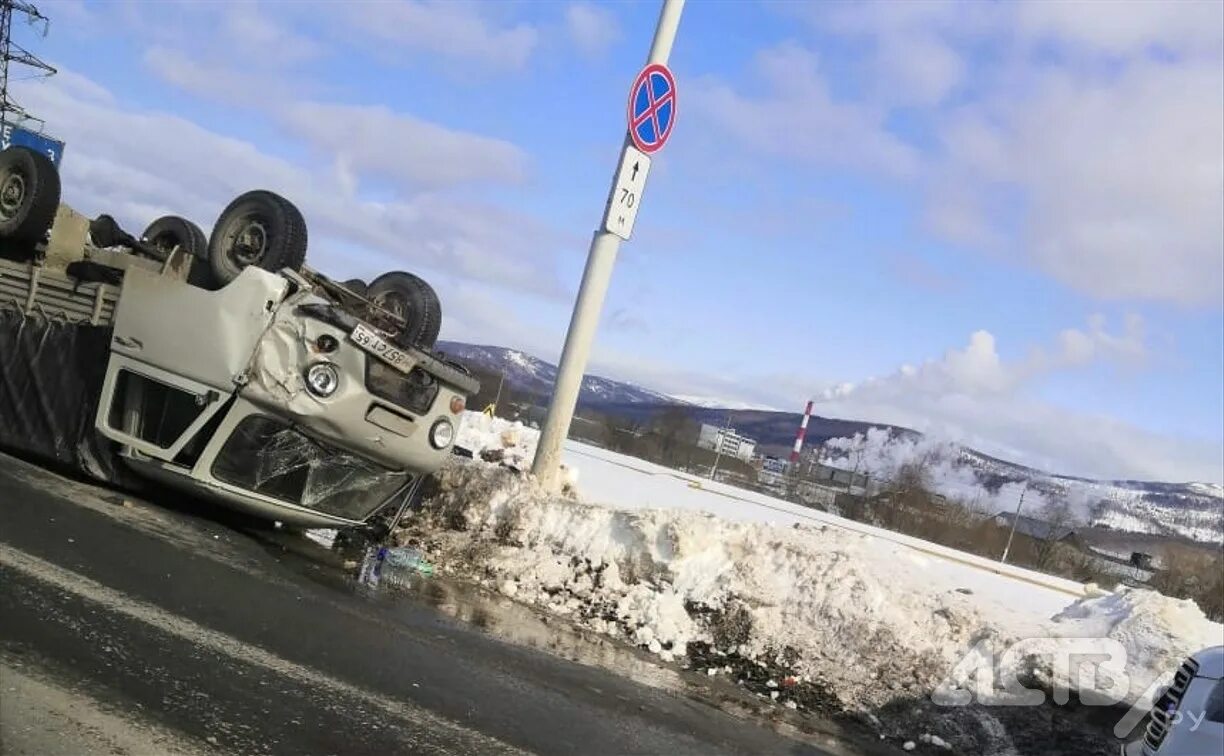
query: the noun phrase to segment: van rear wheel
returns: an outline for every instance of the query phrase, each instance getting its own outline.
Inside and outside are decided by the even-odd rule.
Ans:
[[[177,247],[192,258],[187,278],[187,283],[201,288],[212,289],[216,288],[213,274],[208,261],[208,238],[199,226],[187,219],[177,216],[164,216],[154,221],[146,228],[141,237],[143,241],[168,254]]]
[[[307,231],[305,222],[299,210],[287,199],[270,191],[256,190],[241,195],[230,203],[220,215],[214,227],[208,246],[208,258],[217,282],[223,286],[235,279],[244,268],[253,265],[275,273],[286,268],[297,270],[304,264],[307,245]]]
[[[164,216],[152,222],[144,231],[141,239],[167,253],[171,252],[176,247],[194,257],[206,259],[208,255],[208,239],[200,227],[191,221],[179,216]]]

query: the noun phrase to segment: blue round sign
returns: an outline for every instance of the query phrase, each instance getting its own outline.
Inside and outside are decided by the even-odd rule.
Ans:
[[[650,154],[662,148],[670,135],[676,119],[677,102],[675,81],[669,69],[664,65],[656,63],[646,66],[638,76],[631,90],[628,107],[629,134],[636,148],[645,153]]]

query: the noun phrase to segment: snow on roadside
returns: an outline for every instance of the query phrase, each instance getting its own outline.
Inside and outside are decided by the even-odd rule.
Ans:
[[[751,523],[730,523],[702,513],[658,510],[614,510],[542,492],[529,477],[490,465],[458,462],[445,468],[423,519],[415,522],[408,536],[426,542],[437,566],[459,572],[472,570],[493,588],[575,619],[597,631],[624,637],[667,658],[687,656],[689,644],[704,643],[744,657],[788,665],[795,672],[833,686],[844,702],[882,702],[872,694],[934,685],[983,624],[966,595],[954,592],[930,596],[914,585],[898,591],[903,580],[864,536],[808,526],[783,528]]]
[[[977,583],[981,571],[971,564],[953,565],[965,581],[903,541],[818,523],[795,522],[788,527],[759,522],[738,522],[700,512],[663,509],[614,509],[541,491],[530,477],[493,464],[456,462],[440,472],[438,489],[402,537],[422,542],[440,569],[471,576],[508,595],[572,619],[592,630],[625,638],[666,658],[700,659],[703,667],[731,669],[731,659],[747,660],[809,680],[850,708],[873,708],[900,696],[927,696],[948,682],[989,699],[1003,683],[998,675],[1079,689],[1087,682],[1057,664],[1052,653],[1061,641],[1105,638],[1126,652],[1127,699],[1141,698],[1155,679],[1168,676],[1184,656],[1224,640],[1224,628],[1207,620],[1192,602],[1172,600],[1152,591],[1128,589],[1063,602],[1053,611],[1036,594],[1050,589],[992,575],[992,580],[1016,583],[1007,601],[1024,603],[1027,590],[1036,609],[1006,612],[991,593],[1000,583]],[[522,468],[529,463],[536,433],[485,417],[468,415],[459,444]],[[958,664],[974,648],[979,665]],[[1004,653],[1019,640],[1025,653]],[[981,666],[997,676],[980,676]]]

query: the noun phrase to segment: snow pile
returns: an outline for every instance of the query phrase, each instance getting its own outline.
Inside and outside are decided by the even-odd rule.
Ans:
[[[1193,600],[1172,599],[1154,591],[1134,588],[1121,588],[1114,593],[1081,600],[1051,619],[1050,627],[1060,636],[1066,638],[1103,638],[1117,643],[1125,655],[1125,670],[1129,687],[1126,700],[1135,700],[1150,694],[1147,688],[1155,682],[1165,681],[1186,657],[1205,648],[1224,643],[1224,626],[1208,621]]]
[[[539,431],[525,427],[521,422],[505,420],[478,412],[465,411],[454,446],[471,451],[475,457],[488,457],[490,452],[502,463],[517,469],[525,469],[530,466],[539,437]]]
[[[689,643],[701,642],[753,659],[787,659],[796,672],[833,684],[846,701],[870,698],[873,692],[933,684],[982,625],[966,594],[951,592],[933,595],[896,573],[870,537],[812,525],[781,528],[753,523],[731,523],[703,513],[656,510],[614,510],[544,493],[528,477],[491,466],[461,463],[445,468],[426,512],[429,521],[417,521],[412,537],[429,541],[437,562],[465,572],[474,566],[489,585],[518,598],[576,618],[598,631],[623,636],[668,658],[686,656]],[[727,627],[727,618],[739,618],[744,627]]]
[[[422,542],[440,569],[478,580],[493,589],[589,627],[714,674],[726,674],[780,704],[805,706],[832,700],[847,708],[871,709],[898,697],[922,698],[950,690],[977,701],[1004,700],[1017,686],[1057,692],[1059,688],[1141,701],[1189,654],[1224,641],[1224,628],[1208,621],[1192,602],[1172,600],[1151,591],[1126,589],[1109,594],[756,494],[703,480],[608,451],[568,442],[564,456],[583,465],[582,491],[601,505],[579,499],[573,485],[577,470],[569,469],[567,495],[548,495],[517,471],[479,462],[450,464],[439,476],[439,488],[401,537]],[[468,412],[457,444],[480,458],[525,471],[533,455],[538,432],[504,420]],[[1063,661],[1083,652],[1104,659],[1099,677],[1087,677]],[[928,461],[940,459],[937,449],[923,448]]]
[[[1180,658],[1220,638],[1224,630],[1206,621],[1192,603],[1173,601],[1146,590],[1081,599],[1054,617],[1002,613],[992,598],[937,578],[929,557],[904,544],[832,526],[797,524],[785,528],[757,522],[733,522],[700,512],[650,509],[616,510],[541,491],[529,477],[504,468],[477,463],[455,463],[441,471],[437,490],[401,537],[421,542],[440,569],[477,578],[489,587],[570,618],[595,631],[628,639],[668,659],[680,658],[745,679],[744,663],[755,665],[780,674],[816,685],[844,706],[869,709],[901,696],[928,696],[949,678],[983,699],[992,696],[994,683],[961,662],[970,649],[1004,657],[1010,677],[1081,686],[1043,653],[1003,654],[1019,640],[1030,638],[1110,638],[1127,648],[1131,698],[1146,690],[1154,677],[1172,672]],[[961,567],[971,585],[976,568]]]

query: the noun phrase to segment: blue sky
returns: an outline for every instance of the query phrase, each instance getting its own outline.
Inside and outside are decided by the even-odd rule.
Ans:
[[[670,62],[679,85],[679,119],[670,144],[656,157],[633,240],[622,247],[590,370],[669,392],[798,410],[812,396],[822,414],[909,425],[1055,471],[1100,476],[1219,481],[1224,478],[1224,62],[1220,3],[790,3],[689,1]],[[53,24],[45,40],[19,27],[20,40],[63,70],[57,78],[20,83],[19,99],[65,141],[65,199],[87,213],[110,212],[136,229],[164,211],[188,215],[207,230],[226,201],[247,188],[274,188],[300,204],[311,226],[310,260],[341,278],[400,268],[424,273],[443,296],[443,337],[512,346],[555,359],[622,137],[628,88],[644,59],[659,7],[655,2],[42,3]]]

